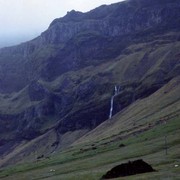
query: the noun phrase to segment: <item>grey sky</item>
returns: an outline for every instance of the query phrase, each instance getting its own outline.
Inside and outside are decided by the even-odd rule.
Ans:
[[[43,31],[46,30],[53,19],[64,16],[67,12],[73,9],[79,11],[85,12],[90,10],[103,4],[109,4],[119,2],[123,0],[0,0],[0,47],[5,46],[16,44],[20,42],[28,40],[38,35]]]

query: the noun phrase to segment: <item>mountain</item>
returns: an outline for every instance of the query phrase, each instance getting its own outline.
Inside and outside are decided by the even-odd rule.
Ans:
[[[4,166],[26,160],[26,161],[33,160],[42,155],[42,153],[48,155],[82,141],[95,138],[99,127],[104,126],[107,132],[111,131],[106,123],[109,116],[111,98],[114,92],[114,85],[120,86],[120,91],[114,99],[114,104],[113,115],[120,113],[117,117],[121,119],[121,114],[133,105],[139,107],[146,98],[153,96],[153,103],[155,103],[154,93],[158,92],[169,83],[175,80],[177,88],[180,81],[176,79],[180,74],[179,52],[180,46],[180,0],[128,0],[126,1],[114,4],[108,6],[104,5],[86,13],[77,12],[73,10],[67,13],[64,17],[56,19],[50,24],[49,28],[38,37],[30,41],[16,46],[0,49],[0,155],[4,158],[0,164]],[[173,102],[164,95],[165,102],[172,103],[179,101],[177,91],[172,91]],[[115,128],[119,128],[119,123],[115,124],[111,128],[113,132]],[[107,136],[102,133],[101,138]],[[149,111],[154,107],[149,106]],[[105,130],[100,128],[100,132]],[[161,103],[156,105],[161,106]],[[136,117],[136,114],[131,114]],[[148,111],[144,113],[147,115]]]

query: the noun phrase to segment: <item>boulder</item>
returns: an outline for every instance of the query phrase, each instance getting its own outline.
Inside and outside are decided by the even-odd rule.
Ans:
[[[102,179],[108,179],[120,177],[133,175],[143,173],[149,172],[153,172],[155,171],[149,164],[145,162],[141,159],[133,161],[130,161],[126,163],[124,163],[113,168],[104,175],[103,174]]]

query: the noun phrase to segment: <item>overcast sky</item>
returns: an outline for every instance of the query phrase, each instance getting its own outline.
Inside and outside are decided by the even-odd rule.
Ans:
[[[0,0],[0,47],[5,46],[16,44],[33,38],[39,35],[42,31],[46,30],[51,22],[55,19],[63,16],[69,11],[73,9],[79,11],[86,12],[90,10],[103,4],[109,4],[119,2],[123,0]]]

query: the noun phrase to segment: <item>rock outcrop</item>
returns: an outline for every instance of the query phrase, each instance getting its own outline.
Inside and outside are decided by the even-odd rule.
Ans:
[[[130,161],[127,163],[122,164],[117,166],[113,168],[104,175],[103,175],[102,179],[110,179],[120,177],[128,176],[138,174],[150,172],[154,172],[155,171],[149,164],[145,162],[141,159],[133,161]]]

